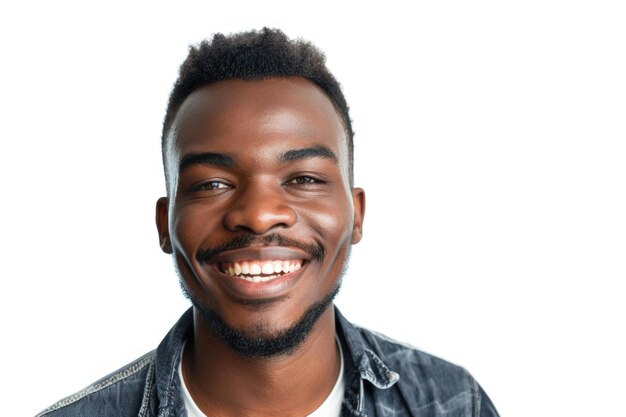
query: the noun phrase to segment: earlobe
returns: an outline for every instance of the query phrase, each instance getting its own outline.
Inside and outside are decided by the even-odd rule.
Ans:
[[[156,208],[156,213],[155,217],[157,229],[159,237],[159,241],[162,251],[170,255],[173,251],[169,235],[168,212],[168,200],[166,197],[162,197],[157,201]]]
[[[352,244],[358,243],[362,238],[362,230],[364,218],[365,210],[365,193],[363,189],[359,188],[352,188],[352,194],[354,209],[354,220],[352,234]]]
[[[172,248],[171,243],[169,237],[163,237],[160,242],[160,246],[163,252],[168,254],[172,254]]]

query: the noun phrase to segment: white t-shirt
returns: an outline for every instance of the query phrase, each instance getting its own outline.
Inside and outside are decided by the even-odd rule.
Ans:
[[[340,354],[340,371],[336,382],[331,392],[321,405],[312,413],[306,417],[340,417],[341,409],[345,388],[345,384],[343,376],[344,372],[344,362],[343,355],[339,340],[336,338],[337,344]],[[179,361],[178,370],[179,377],[181,381],[181,386],[183,394],[183,398],[188,417],[207,417],[198,407],[191,396],[184,381],[182,370],[182,351],[184,351],[184,343],[181,352],[181,361]]]

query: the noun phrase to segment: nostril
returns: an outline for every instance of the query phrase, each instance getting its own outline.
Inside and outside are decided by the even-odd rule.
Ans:
[[[253,204],[242,204],[229,210],[224,217],[224,223],[226,228],[230,230],[237,231],[244,230],[256,234],[263,234],[275,228],[288,228],[295,224],[297,217],[296,213],[290,205],[280,204],[276,204],[271,201],[264,201]]]

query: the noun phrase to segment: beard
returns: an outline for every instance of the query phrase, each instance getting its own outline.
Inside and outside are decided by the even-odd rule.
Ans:
[[[181,285],[184,294],[191,302],[194,307],[200,314],[202,321],[219,337],[228,345],[231,350],[242,357],[253,358],[269,358],[281,355],[288,355],[294,352],[306,339],[321,316],[331,305],[341,286],[341,276],[333,289],[321,299],[310,306],[301,317],[287,329],[271,332],[264,331],[263,327],[252,330],[237,329],[231,326],[215,311],[205,306],[189,292],[181,277]]]
[[[341,287],[342,280],[348,266],[350,254],[350,246],[348,248],[341,271],[333,288],[319,300],[310,305],[301,317],[287,328],[276,331],[271,331],[263,326],[258,326],[252,329],[239,329],[228,324],[219,313],[205,305],[189,291],[183,276],[178,267],[174,255],[174,264],[179,277],[180,286],[185,297],[189,299],[204,323],[208,327],[229,346],[231,350],[242,357],[255,358],[269,358],[293,353],[306,339],[321,316],[332,304]],[[309,245],[274,234],[261,238],[246,236],[239,237],[224,245],[199,251],[196,258],[199,262],[208,262],[214,256],[225,250],[241,248],[254,243],[259,243],[298,247],[310,254],[313,262],[322,263],[325,256],[325,250],[320,245]]]

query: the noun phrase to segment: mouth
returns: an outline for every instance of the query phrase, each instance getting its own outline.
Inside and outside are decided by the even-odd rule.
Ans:
[[[286,295],[302,280],[303,274],[313,260],[311,255],[300,248],[279,246],[262,246],[249,246],[220,252],[211,258],[208,263],[214,270],[224,278],[219,281],[230,294],[239,300],[276,299]]]
[[[248,260],[232,262],[220,262],[217,266],[220,272],[230,276],[239,278],[246,281],[255,283],[266,282],[279,278],[301,269],[306,262],[306,259],[294,259],[282,260],[276,259],[274,260]]]

